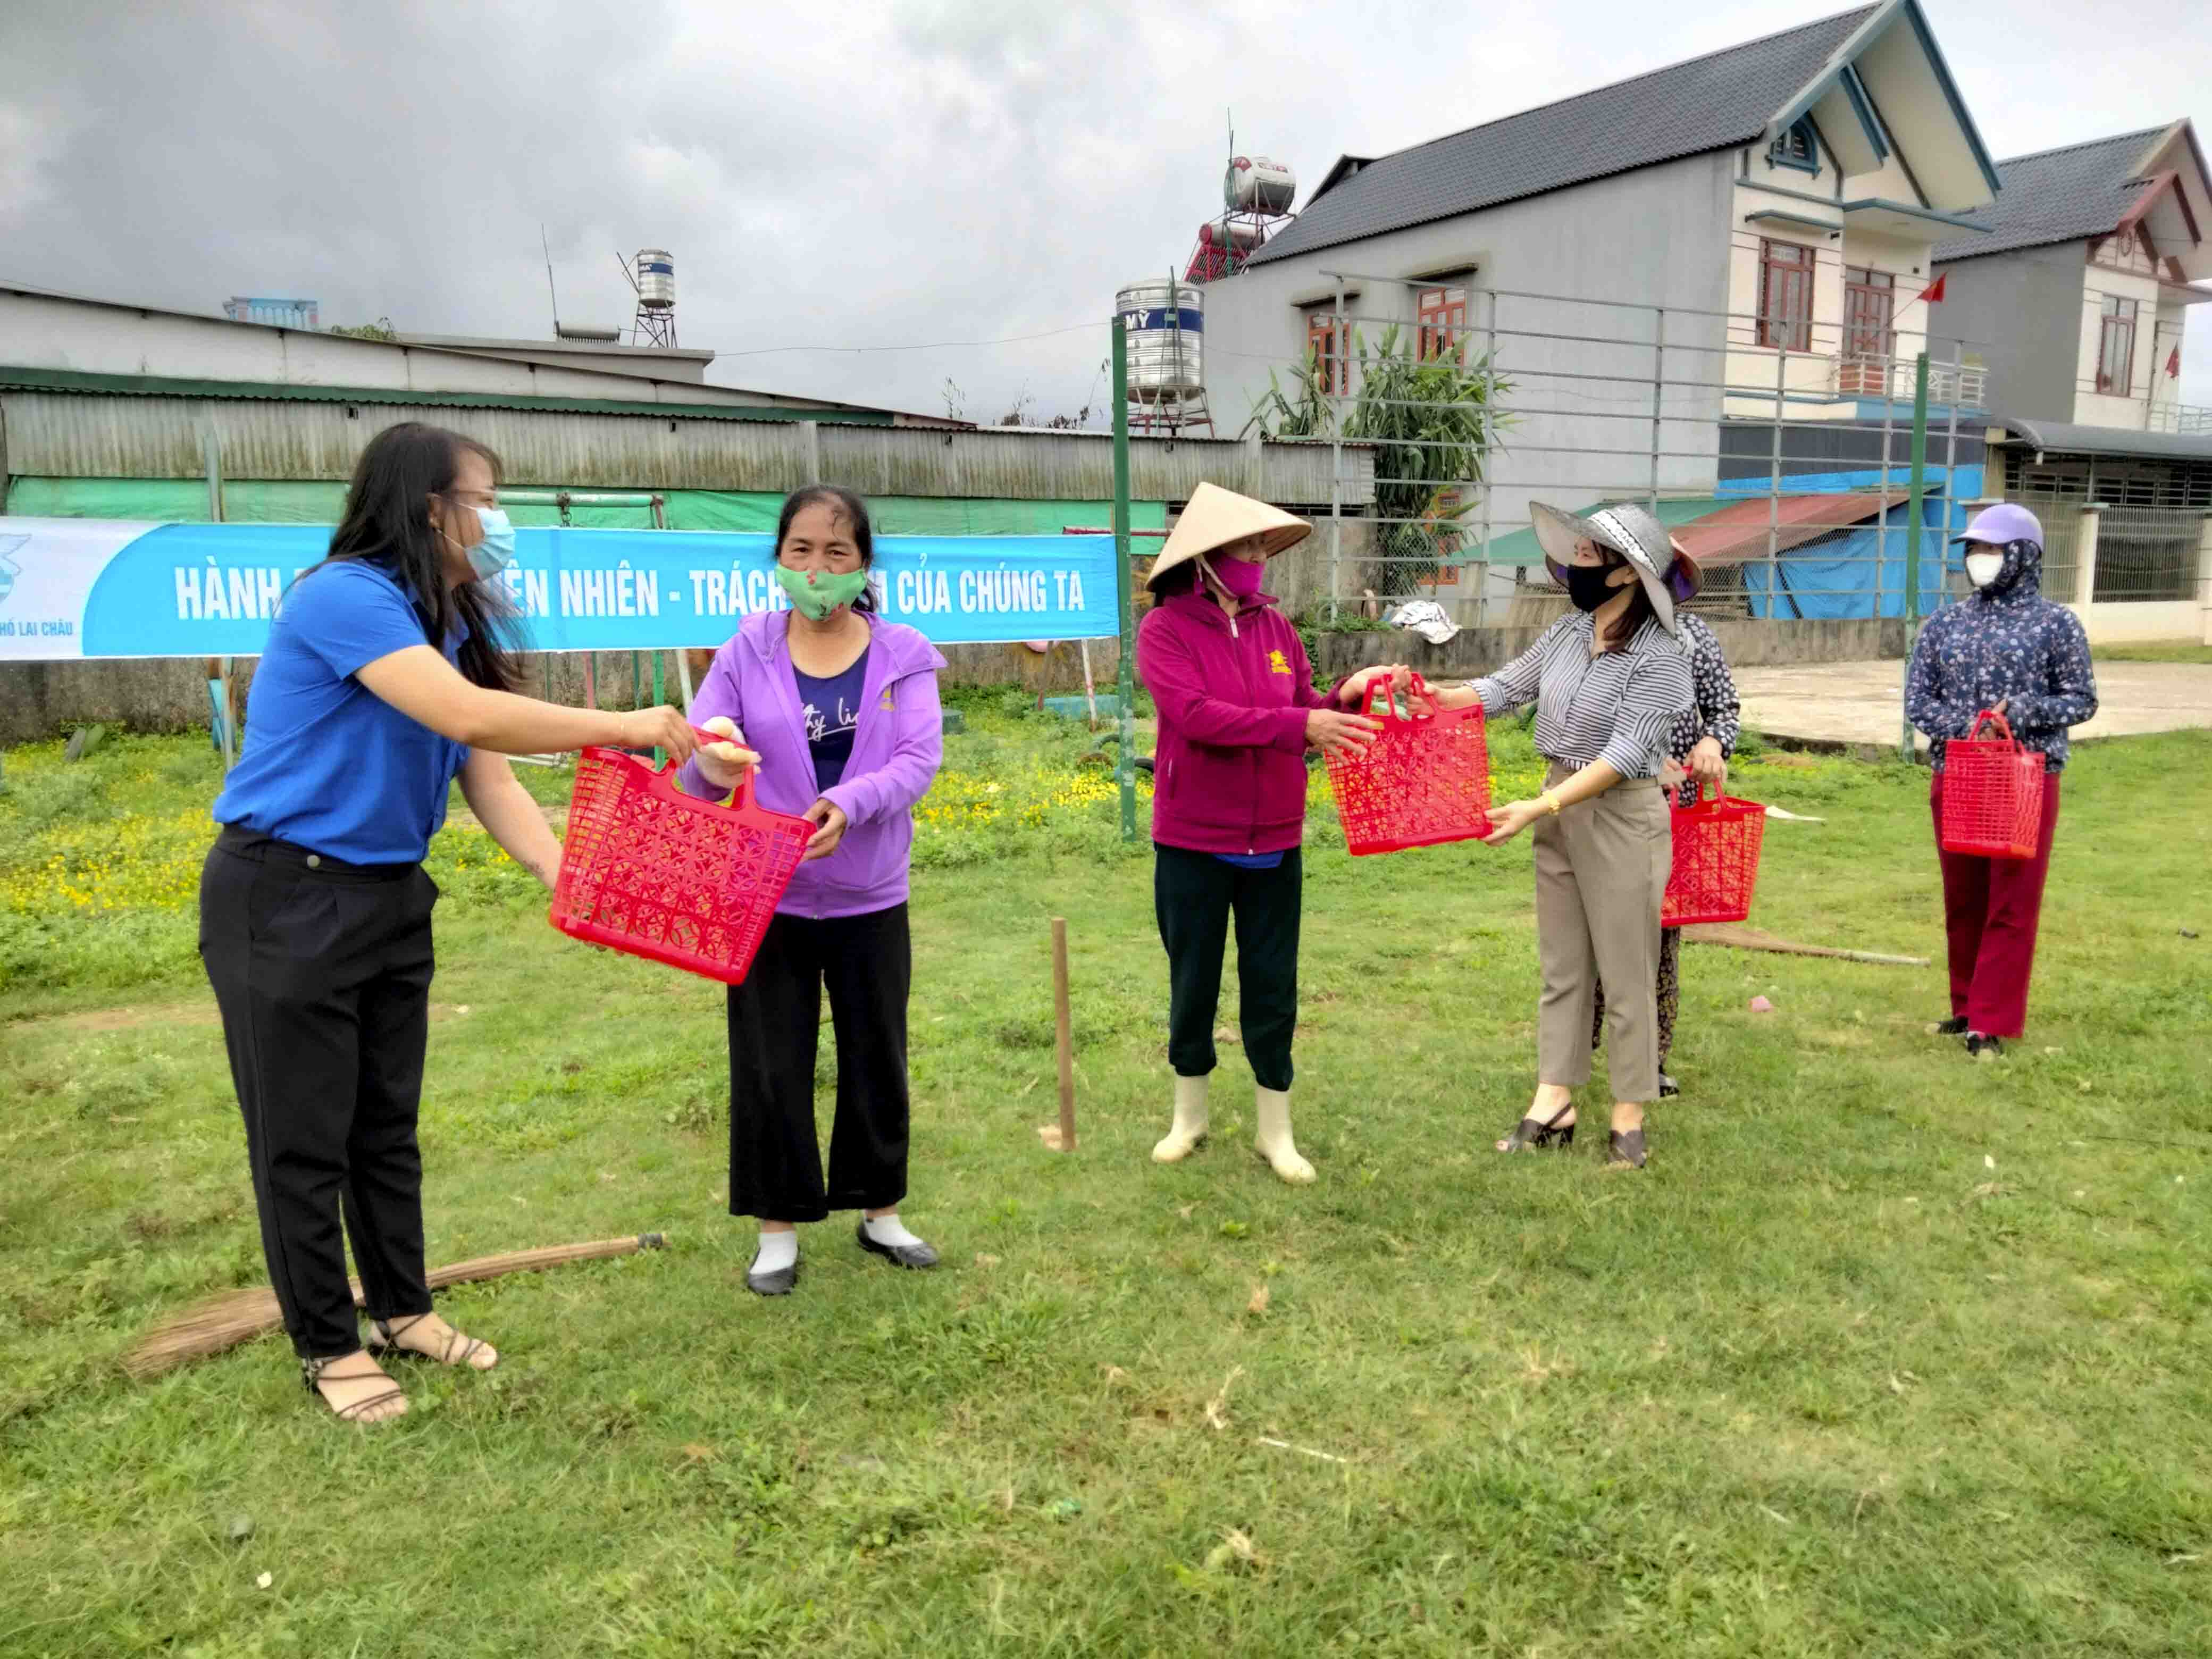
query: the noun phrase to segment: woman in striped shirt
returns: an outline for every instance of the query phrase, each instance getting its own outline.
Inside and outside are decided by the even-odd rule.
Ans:
[[[1502,1152],[1570,1145],[1576,1120],[1571,1092],[1591,1077],[1589,1037],[1600,980],[1607,987],[1608,1066],[1613,1101],[1608,1163],[1638,1169],[1645,1164],[1644,1106],[1660,1093],[1656,997],[1662,902],[1671,865],[1671,824],[1658,777],[1676,722],[1693,707],[1692,662],[1677,635],[1674,605],[1696,591],[1696,566],[1676,553],[1655,516],[1633,505],[1602,508],[1581,520],[1538,502],[1530,508],[1550,571],[1575,607],[1498,674],[1437,694],[1446,708],[1479,701],[1492,718],[1534,702],[1536,745],[1550,764],[1542,796],[1497,807],[1488,844],[1501,845],[1533,824],[1541,994],[1538,1027],[1538,1085],[1528,1113],[1498,1147]]]

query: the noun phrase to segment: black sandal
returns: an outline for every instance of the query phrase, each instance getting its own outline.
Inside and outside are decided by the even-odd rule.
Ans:
[[[1610,1132],[1607,1168],[1644,1169],[1646,1164],[1645,1132],[1641,1127],[1626,1133]]]
[[[371,1321],[372,1334],[365,1347],[373,1357],[403,1356],[430,1359],[444,1366],[459,1366],[474,1370],[489,1370],[493,1366],[476,1367],[472,1363],[474,1355],[490,1346],[448,1326],[449,1335],[442,1351],[434,1354],[400,1346],[396,1339],[430,1316],[427,1313],[409,1317],[398,1323],[377,1318]],[[455,1352],[456,1340],[465,1344]]]
[[[1505,1144],[1500,1150],[1506,1152],[1563,1150],[1572,1144],[1576,1127],[1574,1123],[1559,1124],[1558,1120],[1573,1111],[1573,1106],[1571,1103],[1555,1113],[1548,1122],[1524,1115],[1506,1139]]]
[[[1943,1037],[1960,1037],[1967,1035],[1969,1030],[1968,1021],[1963,1017],[1954,1017],[1930,1024],[1926,1028],[1928,1036]]]
[[[404,1389],[395,1386],[340,1408],[326,1396],[322,1397],[334,1416],[342,1421],[356,1422],[361,1413],[393,1400],[405,1400]],[[308,1392],[319,1395],[319,1384],[325,1377],[330,1365],[349,1355],[301,1360],[303,1385]],[[331,1375],[328,1380],[339,1382],[385,1376],[380,1368],[366,1372]]]

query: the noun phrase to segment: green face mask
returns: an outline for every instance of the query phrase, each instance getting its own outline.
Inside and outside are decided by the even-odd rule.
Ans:
[[[795,608],[811,621],[825,621],[836,610],[857,599],[866,588],[868,577],[865,568],[843,574],[797,570],[779,565],[775,572],[777,580]]]

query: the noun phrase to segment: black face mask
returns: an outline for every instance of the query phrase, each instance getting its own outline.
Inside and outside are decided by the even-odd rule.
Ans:
[[[1595,611],[1620,591],[1611,585],[1609,580],[1617,566],[1570,565],[1566,568],[1568,596],[1577,611],[1588,612]]]

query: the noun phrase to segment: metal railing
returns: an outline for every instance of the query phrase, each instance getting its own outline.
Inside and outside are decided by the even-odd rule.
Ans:
[[[1839,395],[1869,398],[1883,398],[1910,404],[1916,395],[1916,359],[1849,354],[1834,361],[1832,384]],[[1954,406],[1978,411],[1987,410],[1987,371],[1981,366],[1930,362],[1929,398],[1931,406]]]
[[[2188,404],[2152,403],[2147,408],[2144,430],[2183,434],[2212,434],[2212,406]]]
[[[1980,426],[1974,416],[1990,388],[1962,342],[1930,341],[1924,527],[1917,550],[1907,545],[1916,358],[1855,354],[1842,324],[1793,323],[1789,337],[1806,350],[1759,345],[1763,319],[1745,314],[1469,287],[1465,326],[1443,330],[1416,311],[1413,281],[1332,271],[1333,297],[1285,319],[1312,349],[1269,358],[1215,348],[1216,402],[1225,419],[1243,414],[1222,380],[1257,386],[1261,430],[1332,442],[1338,486],[1321,542],[1332,607],[1432,598],[1463,624],[1538,619],[1558,606],[1533,538],[1532,501],[1578,511],[1604,501],[1636,501],[1655,508],[1705,567],[1708,608],[1774,618],[1924,615],[1942,602],[1948,543],[1983,489]],[[1373,507],[1358,515],[1345,503],[1352,445],[1372,460]]]

